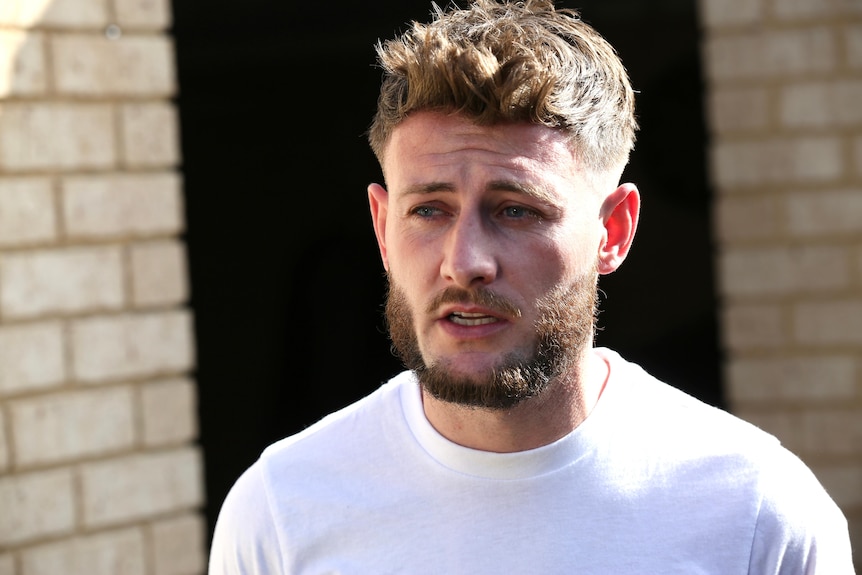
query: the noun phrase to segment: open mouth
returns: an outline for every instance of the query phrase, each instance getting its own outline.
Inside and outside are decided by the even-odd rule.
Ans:
[[[449,320],[458,325],[467,326],[475,326],[488,324],[497,322],[500,320],[495,317],[480,313],[456,312],[452,312],[448,317]]]

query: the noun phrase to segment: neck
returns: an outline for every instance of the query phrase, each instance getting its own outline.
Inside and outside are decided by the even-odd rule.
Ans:
[[[432,426],[444,437],[463,446],[485,451],[505,453],[529,450],[554,442],[571,432],[586,419],[597,402],[607,380],[609,372],[608,364],[599,356],[588,349],[573,371],[553,382],[540,395],[524,401],[511,409],[499,410],[468,407],[438,400],[423,390],[422,395],[425,414]]]

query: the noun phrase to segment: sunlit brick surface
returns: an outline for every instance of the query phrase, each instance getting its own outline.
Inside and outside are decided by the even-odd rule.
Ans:
[[[178,113],[174,102],[177,86],[169,0],[0,0],[0,575],[147,575],[204,573],[206,561],[202,466],[198,438],[196,382],[189,376],[196,362],[187,275]],[[122,34],[105,33],[110,23],[120,27]]]

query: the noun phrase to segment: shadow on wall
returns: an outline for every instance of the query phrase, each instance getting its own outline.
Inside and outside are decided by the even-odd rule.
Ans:
[[[289,292],[292,303],[284,320],[286,326],[300,326],[301,332],[291,343],[291,357],[300,359],[285,367],[289,383],[280,387],[277,401],[287,433],[298,431],[337,408],[344,406],[369,393],[400,369],[400,365],[388,348],[382,302],[385,284],[382,268],[376,255],[376,244],[359,242],[357,238],[334,230],[329,236],[309,247],[297,262],[297,269],[303,270],[303,274],[295,274]],[[369,270],[380,269],[377,282]]]

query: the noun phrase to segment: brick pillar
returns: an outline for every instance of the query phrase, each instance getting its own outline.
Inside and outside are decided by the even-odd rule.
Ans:
[[[711,148],[711,176],[716,198],[715,209],[717,258],[728,397],[734,412],[773,433],[809,464],[848,516],[857,557],[862,549],[862,2],[855,0],[701,0]]]
[[[202,464],[197,439],[195,387],[189,376],[195,359],[186,274],[183,212],[176,110],[170,98],[177,92],[168,0],[0,0],[0,575],[73,574],[102,575],[200,574],[205,567]]]

